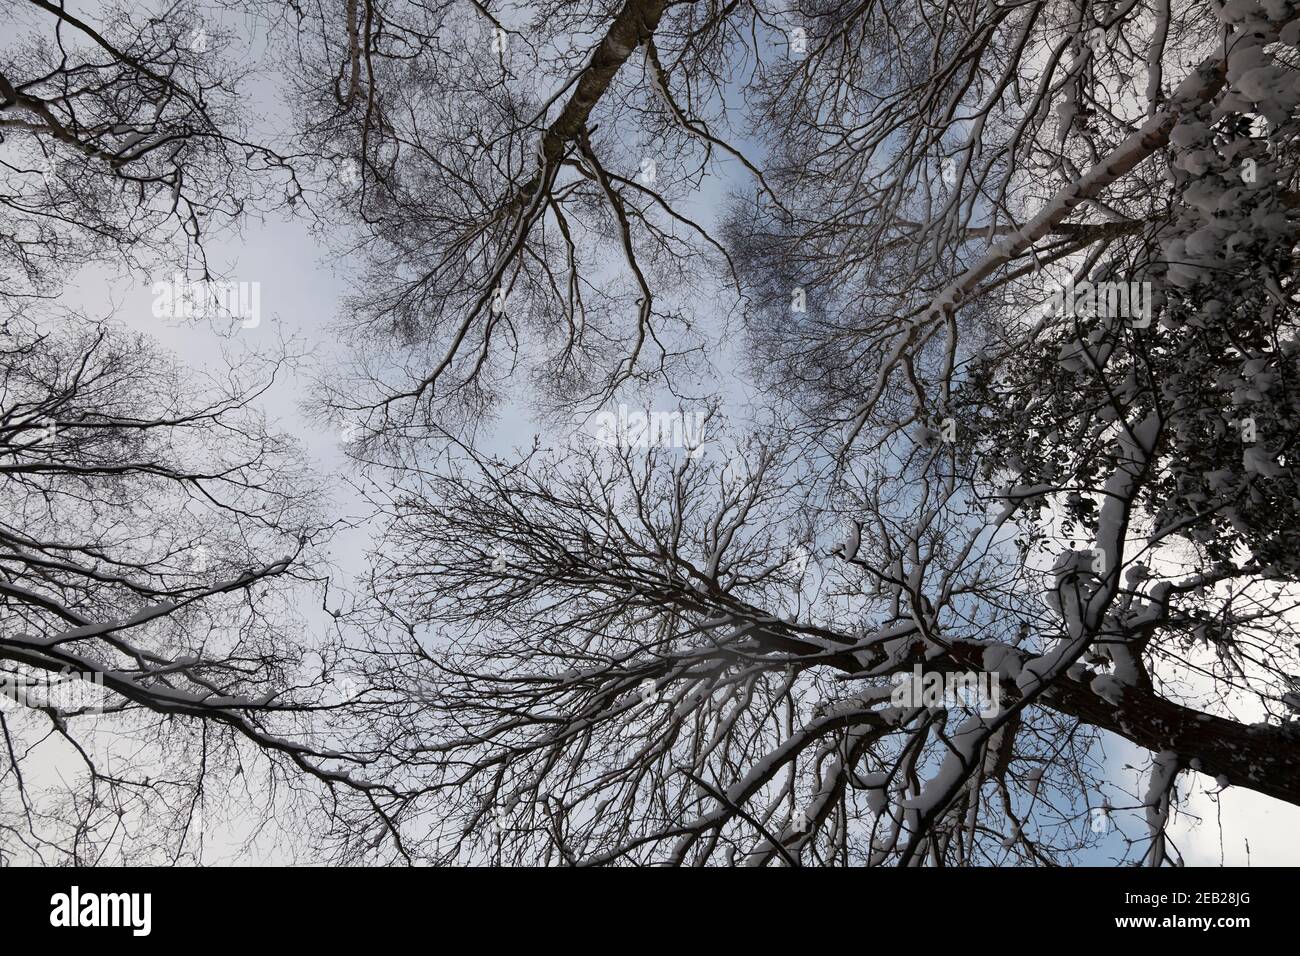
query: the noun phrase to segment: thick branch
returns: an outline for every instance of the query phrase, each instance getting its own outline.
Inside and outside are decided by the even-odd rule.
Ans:
[[[539,146],[540,168],[503,208],[498,218],[508,218],[527,205],[544,181],[548,169],[554,168],[562,158],[567,147],[585,127],[592,111],[609,86],[617,72],[635,50],[653,36],[666,5],[665,0],[628,0],[593,53],[590,61],[579,76],[574,92],[559,115],[546,130]]]
[[[1123,686],[1118,705],[1095,694],[1088,683],[1062,676],[1039,697],[1038,703],[1094,727],[1111,732],[1151,752],[1174,751],[1187,763],[1198,759],[1197,770],[1212,777],[1223,777],[1230,783],[1300,806],[1300,735],[1282,726],[1258,724],[1249,725],[1176,704],[1159,696],[1153,689]],[[950,659],[956,668],[982,669],[985,645],[965,642],[955,645]],[[941,669],[934,661],[927,665]]]

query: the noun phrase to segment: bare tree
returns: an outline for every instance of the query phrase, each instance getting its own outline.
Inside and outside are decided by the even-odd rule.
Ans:
[[[704,111],[720,113],[734,39],[752,10],[726,21],[737,5],[662,3],[505,5],[360,2],[303,6],[285,50],[298,63],[296,104],[307,140],[328,160],[339,207],[358,228],[338,244],[359,262],[358,293],[345,312],[343,332],[356,345],[330,398],[340,411],[372,411],[375,431],[475,417],[493,409],[514,380],[527,379],[545,409],[593,408],[625,384],[674,385],[673,369],[694,366],[722,331],[696,319],[701,270],[722,275],[732,286],[731,299],[715,298],[720,316],[735,308],[734,283],[721,245],[695,217],[688,200],[718,157],[737,152],[716,136]],[[670,89],[676,81],[701,85],[700,93],[681,94]]]
[[[1138,811],[1115,856],[1158,865],[1182,859],[1169,831],[1185,770],[1299,804],[1296,511],[1295,126],[1299,24],[1293,4],[946,0],[416,4],[393,0],[229,4],[259,16],[287,70],[302,155],[286,157],[245,143],[230,70],[182,41],[192,24],[182,6],[110,36],[35,0],[59,33],[5,62],[0,119],[32,149],[78,156],[91,198],[53,189],[5,207],[32,232],[9,251],[30,279],[58,242],[72,264],[103,248],[150,250],[174,220],[194,242],[207,210],[239,215],[252,170],[263,204],[317,197],[358,287],[339,324],[340,366],[321,379],[322,415],[360,416],[365,434],[351,445],[380,523],[365,600],[330,605],[337,642],[301,642],[272,595],[308,570],[322,526],[291,451],[252,415],[250,386],[184,395],[136,372],[110,335],[22,333],[13,344],[12,489],[31,522],[15,521],[9,605],[36,638],[4,637],[24,666],[91,668],[142,716],[181,712],[326,799],[338,858],[373,861],[874,865],[1068,863],[1099,842],[1098,819]],[[707,419],[707,442],[668,442],[659,426],[577,447],[550,436],[504,460],[479,447],[479,426],[511,399],[528,399],[553,421],[656,392],[680,399],[733,361],[738,330],[762,408]],[[1098,749],[1113,735],[1151,753],[1141,791],[1116,801]],[[225,578],[191,573],[192,526],[223,541]],[[321,682],[345,671],[363,687],[340,708],[321,700]],[[204,634],[219,646],[181,659],[160,648]],[[55,417],[52,447],[32,437],[36,414]],[[42,529],[62,502],[75,535]],[[198,794],[209,761],[199,759],[181,792]],[[38,845],[32,816],[5,824]],[[317,176],[299,192],[294,165]]]
[[[328,534],[313,476],[304,469],[293,442],[268,430],[252,405],[274,368],[253,369],[204,386],[143,338],[65,317],[60,331],[42,331],[14,321],[0,355],[0,480],[5,519],[0,526],[0,670],[5,706],[0,718],[5,758],[0,776],[6,853],[12,857],[75,860],[189,858],[201,850],[200,807],[213,822],[274,800],[274,781],[304,773],[328,786],[363,787],[364,757],[335,750],[325,718],[362,693],[335,665],[339,648],[300,605],[307,595],[320,593],[320,557],[308,560]],[[246,770],[250,776],[241,800],[235,787]],[[58,769],[68,788],[50,778]]]
[[[195,4],[174,2],[153,13],[127,5],[105,4],[95,19],[83,19],[59,1],[29,0],[6,5],[12,33],[0,56],[0,164],[6,172],[6,189],[0,197],[0,294],[50,296],[53,282],[88,261],[107,259],[138,267],[163,263],[183,271],[193,262],[200,278],[209,278],[202,237],[239,220],[245,210],[292,206],[302,195],[291,163],[283,156],[249,139],[252,112],[240,106],[237,89],[247,70],[236,67],[229,54],[232,38],[202,20]]]
[[[1294,802],[1295,745],[1290,725],[1247,725],[1169,700],[1149,678],[1128,684],[1123,667],[1146,656],[1186,664],[1188,622],[1206,621],[1223,656],[1219,687],[1224,695],[1244,668],[1282,678],[1276,659],[1296,638],[1281,612],[1289,603],[1262,595],[1212,596],[1195,581],[1165,582],[1150,598],[1129,581],[1077,654],[1068,621],[1100,591],[1086,564],[1035,569],[988,523],[966,480],[913,474],[920,490],[901,494],[894,475],[864,474],[847,488],[842,513],[872,516],[836,540],[840,528],[810,523],[797,457],[762,441],[693,458],[592,451],[504,463],[470,456],[470,466],[427,473],[417,495],[398,498],[375,581],[392,637],[380,683],[420,689],[385,751],[411,780],[433,785],[428,801],[445,824],[433,849],[445,856],[509,862],[847,862],[1052,863],[1096,841],[1090,807],[1100,767],[1088,751],[1100,728],[1158,752],[1175,750],[1205,773]],[[898,707],[899,680],[918,667],[941,676],[972,671],[1000,675],[994,707]],[[915,470],[948,453],[929,448],[913,454]]]
[[[293,356],[246,356],[206,375],[184,368],[147,337],[49,302],[80,265],[108,256],[130,267],[162,263],[182,272],[194,256],[207,279],[202,239],[252,208],[274,208],[296,194],[294,173],[276,153],[245,141],[219,33],[207,33],[184,4],[150,15],[107,6],[93,24],[56,3],[12,4],[16,29],[0,60],[0,160],[11,174],[1,200],[0,285],[0,755],[0,859],[53,862],[197,860],[205,845],[200,819],[256,821],[272,807],[308,806],[335,788],[373,792],[358,773],[366,758],[336,750],[332,716],[364,692],[337,669],[338,639],[308,613],[329,579],[322,549],[330,530],[320,489],[295,440],[270,428],[257,404]],[[208,855],[236,850],[243,838],[220,838]],[[291,832],[303,817],[284,814],[279,825]]]
[[[654,125],[633,107],[644,87],[662,95],[644,113],[673,118],[723,97],[708,63],[752,63],[744,94],[767,154],[753,192],[734,198],[719,263],[745,290],[753,366],[777,404],[763,442],[724,439],[719,464],[618,451],[608,460],[497,463],[457,444],[445,462],[412,464],[379,560],[375,589],[401,644],[388,680],[414,679],[429,729],[388,745],[405,772],[434,781],[448,825],[431,847],[516,862],[1063,862],[1091,841],[1099,798],[1089,742],[1102,729],[1153,753],[1131,854],[1153,865],[1180,859],[1166,832],[1181,770],[1296,803],[1295,509],[1294,100],[1296,21],[1290,7],[1129,4],[821,4],[793,10],[629,3],[606,17],[554,120],[532,129],[488,206],[466,218],[501,238],[484,278],[452,265],[449,222],[384,263],[421,262],[418,278],[362,311],[399,332],[400,369],[416,383],[385,394],[382,407],[431,396],[455,361],[467,362],[450,395],[475,383],[505,322],[486,308],[501,278],[549,260],[529,246],[552,214],[562,237],[577,231],[563,203],[600,187],[612,219],[641,188],[630,176],[609,187],[592,126],[626,144]],[[986,710],[899,704],[899,676],[997,675],[996,701]],[[752,46],[739,25],[783,26],[789,56]],[[588,399],[617,393],[626,361],[582,377]],[[805,587],[782,581],[782,567],[808,559],[826,564]],[[392,167],[397,182],[421,183],[429,148]],[[509,115],[479,120],[509,138],[524,135]],[[563,301],[568,282],[554,282],[526,301]],[[646,319],[651,285],[627,309]],[[638,236],[654,249],[653,228],[634,216]],[[375,98],[392,91],[371,73]]]

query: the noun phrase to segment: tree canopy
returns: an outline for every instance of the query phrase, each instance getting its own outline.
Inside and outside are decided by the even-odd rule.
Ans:
[[[1295,261],[1300,225],[1300,11],[1291,0],[799,0],[337,1],[100,6],[91,18],[55,1],[28,0],[0,54],[0,502],[0,670],[14,704],[0,711],[0,853],[49,860],[201,858],[186,830],[205,794],[236,783],[314,850],[345,862],[748,865],[1063,865],[1097,858],[1159,866],[1184,860],[1170,825],[1194,778],[1300,805],[1300,354]],[[293,343],[214,369],[188,370],[133,322],[86,316],[64,300],[92,263],[182,277],[198,289],[273,276],[218,274],[208,244],[273,213],[310,223],[353,288],[321,341],[304,414],[345,428],[348,474],[327,476],[268,413],[267,390],[304,358]],[[360,494],[369,549],[360,571],[336,566],[331,494]],[[1142,787],[1118,802],[1104,746],[1119,739],[1143,753]],[[72,676],[103,692],[92,708],[13,690]],[[46,782],[51,741],[76,753],[74,786]],[[518,449],[493,443],[494,426],[524,414],[537,439]]]

